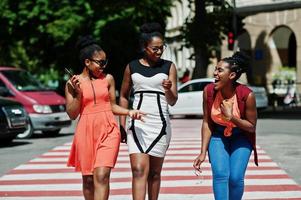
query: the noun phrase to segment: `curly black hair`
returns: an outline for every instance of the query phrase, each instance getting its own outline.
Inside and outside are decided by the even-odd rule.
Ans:
[[[141,35],[140,36],[140,44],[141,48],[142,48],[146,47],[148,43],[152,40],[153,37],[158,37],[162,39],[162,40],[164,39],[163,34],[164,36],[164,32],[161,25],[159,23],[153,22],[151,23],[147,23],[143,24],[140,28]]]
[[[103,49],[98,45],[96,41],[91,35],[86,35],[88,36],[83,36],[79,37],[78,41],[76,43],[76,48],[78,49],[79,53],[79,59],[81,67],[85,67],[85,60],[87,59],[91,59],[93,56],[95,52],[103,51]]]
[[[235,52],[231,57],[227,57],[222,59],[222,61],[227,62],[229,65],[229,69],[230,67],[231,72],[235,72],[237,74],[236,79],[236,80],[240,78],[241,74],[247,72],[249,67],[250,58],[245,53],[241,52]]]

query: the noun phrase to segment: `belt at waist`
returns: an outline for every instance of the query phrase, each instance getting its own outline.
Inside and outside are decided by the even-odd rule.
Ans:
[[[143,93],[152,94],[156,94],[165,95],[163,92],[159,91],[148,91],[142,90],[144,91],[135,91],[134,94],[139,94]]]
[[[111,110],[111,105],[109,104],[95,104],[87,106],[82,109],[81,114],[88,114],[102,112],[107,111],[111,111],[112,109]]]

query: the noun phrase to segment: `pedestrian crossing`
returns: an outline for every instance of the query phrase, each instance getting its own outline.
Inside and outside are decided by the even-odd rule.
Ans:
[[[66,163],[71,145],[71,143],[66,143],[53,149],[34,159],[13,169],[7,174],[0,178],[0,199],[11,200],[76,200],[83,199],[81,188],[81,174],[74,172],[74,169],[66,167]],[[200,128],[199,122],[188,123],[183,120],[176,120],[172,123],[173,135],[172,140],[164,162],[164,166],[162,172],[162,180],[159,200],[208,200],[213,199],[212,188],[211,170],[208,160],[202,165],[202,172],[201,176],[195,176],[192,164],[200,149]],[[246,185],[243,199],[272,200],[288,199],[292,200],[301,199],[301,187],[282,169],[266,154],[264,150],[258,147],[259,161],[260,167],[256,167],[251,157],[246,174],[245,185]],[[115,169],[112,169],[110,189],[110,200],[121,200],[132,199],[131,194],[131,173],[126,144],[122,144]]]

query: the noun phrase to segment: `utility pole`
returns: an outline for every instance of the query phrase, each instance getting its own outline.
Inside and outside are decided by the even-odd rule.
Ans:
[[[236,0],[232,0],[233,2],[233,10],[232,21],[232,25],[234,37],[233,40],[234,38],[234,49],[232,50],[236,51],[237,49],[237,44],[236,40],[237,36],[237,20],[236,5]]]
[[[233,0],[233,17],[232,15],[233,19],[232,17],[232,22],[233,30],[236,37],[237,34],[237,23],[236,8],[236,0]]]

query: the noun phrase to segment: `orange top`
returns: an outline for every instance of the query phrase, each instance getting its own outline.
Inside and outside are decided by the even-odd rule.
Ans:
[[[214,122],[218,124],[226,127],[224,131],[224,134],[227,138],[228,137],[232,135],[232,128],[237,126],[233,122],[229,121],[227,121],[223,115],[222,116],[220,105],[223,103],[221,102],[225,99],[222,96],[221,91],[217,92],[216,96],[214,100],[211,112],[211,117]],[[236,94],[229,99],[227,100],[230,101],[233,105],[233,116],[239,118],[240,118],[240,113],[237,101],[237,97]]]

